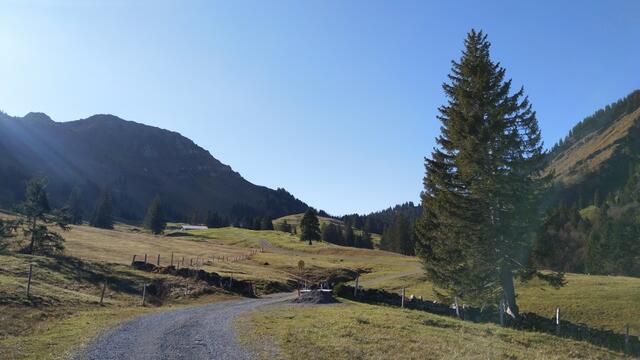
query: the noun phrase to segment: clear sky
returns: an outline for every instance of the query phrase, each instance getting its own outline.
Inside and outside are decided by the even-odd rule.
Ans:
[[[459,57],[464,36],[473,27],[486,31],[493,45],[493,58],[502,62],[516,86],[523,85],[537,111],[546,145],[551,146],[584,116],[640,87],[640,1],[382,1],[123,1],[0,1],[0,109],[19,117],[30,111],[43,111],[57,121],[70,121],[101,113],[181,132],[254,183],[274,187],[284,187],[311,205],[336,214],[373,211],[410,200],[418,203],[424,172],[422,158],[430,153],[440,126],[435,118],[437,107],[445,101],[440,87],[449,71],[451,60]]]

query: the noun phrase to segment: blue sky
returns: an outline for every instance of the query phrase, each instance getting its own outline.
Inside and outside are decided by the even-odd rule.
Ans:
[[[435,118],[437,107],[445,101],[440,87],[449,71],[451,59],[458,59],[466,32],[473,27],[487,32],[493,45],[493,58],[502,62],[516,86],[524,85],[538,115],[546,145],[551,146],[584,116],[640,87],[640,1],[448,1],[291,1],[4,1],[0,5],[0,109],[12,115],[23,115],[30,111],[43,111],[57,121],[70,121],[102,112],[180,132],[255,183],[272,187],[284,187],[311,205],[336,214],[373,211],[406,201],[419,201],[424,157],[430,153],[440,126]]]

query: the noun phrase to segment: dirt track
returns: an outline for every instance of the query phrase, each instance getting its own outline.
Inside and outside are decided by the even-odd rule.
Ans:
[[[142,316],[127,322],[109,331],[92,342],[85,350],[74,359],[102,359],[106,360],[125,359],[252,359],[252,354],[236,342],[232,322],[234,316],[254,309],[260,306],[279,302],[292,297],[292,294],[276,294],[260,299],[246,299],[220,302],[196,307]]]

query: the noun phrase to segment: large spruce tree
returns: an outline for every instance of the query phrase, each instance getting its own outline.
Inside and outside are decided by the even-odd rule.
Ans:
[[[310,245],[312,244],[312,240],[321,240],[321,234],[319,225],[319,221],[315,211],[313,208],[309,208],[305,213],[300,223],[301,231],[300,238],[303,242],[308,240]]]
[[[535,114],[522,89],[512,93],[510,80],[505,80],[505,69],[490,58],[490,44],[485,34],[472,30],[467,37],[460,62],[453,61],[449,82],[442,85],[449,102],[440,108],[441,133],[436,140],[437,144],[430,159],[425,159],[426,174],[422,196],[423,214],[417,226],[417,253],[422,259],[427,276],[440,291],[441,295],[448,297],[458,296],[468,303],[492,305],[503,299],[514,317],[518,316],[514,280],[516,276],[526,280],[535,275],[559,285],[562,277],[545,275],[532,270],[530,257],[538,214],[538,198],[545,181],[539,175],[543,159],[541,137]]]

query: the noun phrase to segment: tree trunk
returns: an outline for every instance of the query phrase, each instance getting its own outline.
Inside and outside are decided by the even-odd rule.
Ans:
[[[29,254],[33,254],[34,250],[35,240],[36,236],[35,232],[36,224],[36,219],[34,218],[31,229],[31,238],[28,252]]]
[[[516,320],[519,316],[519,309],[516,302],[516,297],[512,271],[508,265],[503,265],[500,270],[501,274],[500,274],[504,297],[505,302],[507,307],[507,312]]]

